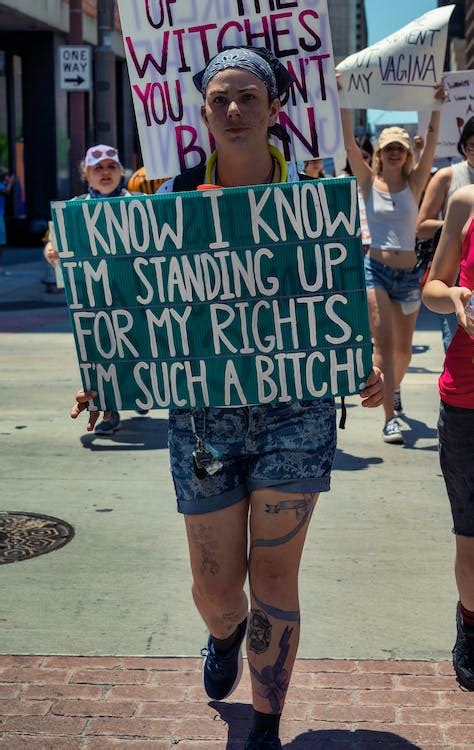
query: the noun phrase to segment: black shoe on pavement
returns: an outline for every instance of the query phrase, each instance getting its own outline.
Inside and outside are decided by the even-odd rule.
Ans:
[[[236,642],[226,654],[221,654],[216,651],[212,637],[209,636],[207,648],[202,649],[201,653],[204,657],[203,668],[203,684],[208,697],[214,700],[223,700],[232,694],[239,684],[242,675],[243,663],[241,648],[246,632],[247,618],[238,626],[238,636]]]
[[[458,603],[456,613],[457,635],[456,642],[452,651],[453,659],[453,665],[459,684],[469,690],[474,692],[474,628],[469,627],[464,624],[460,608]]]
[[[261,733],[252,730],[248,738],[247,743],[245,746],[245,750],[282,750],[282,746],[279,738],[268,734],[267,732]]]
[[[103,420],[98,424],[96,426],[94,430],[95,434],[107,436],[108,435],[112,435],[115,431],[119,430],[121,426],[120,419],[120,415],[118,412],[112,411],[108,420],[107,421]]]

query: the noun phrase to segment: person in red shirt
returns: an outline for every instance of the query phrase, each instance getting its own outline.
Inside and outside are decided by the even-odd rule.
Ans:
[[[474,195],[474,184],[457,189],[450,200],[440,239],[423,293],[423,300],[428,307],[438,313],[455,313],[459,325],[446,354],[443,371],[439,379],[439,389],[441,400],[438,428],[440,462],[451,506],[454,533],[456,537],[455,574],[459,596],[457,608],[457,637],[453,652],[453,665],[459,683],[469,690],[474,690],[474,436]]]

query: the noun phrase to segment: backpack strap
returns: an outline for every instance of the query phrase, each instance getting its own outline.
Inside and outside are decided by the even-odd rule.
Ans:
[[[186,170],[174,178],[173,192],[191,191],[196,189],[199,185],[203,183],[205,175],[206,164],[204,163]]]

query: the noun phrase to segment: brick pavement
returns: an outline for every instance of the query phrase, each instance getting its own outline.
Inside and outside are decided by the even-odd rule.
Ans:
[[[203,750],[241,750],[248,729],[250,690],[247,671],[231,702],[206,702],[201,686],[200,659],[188,658],[18,656],[0,656],[0,748],[7,750]],[[284,750],[442,750],[474,750],[474,694],[461,690],[454,680],[451,665],[447,662],[312,660],[299,659],[296,665],[282,724]]]

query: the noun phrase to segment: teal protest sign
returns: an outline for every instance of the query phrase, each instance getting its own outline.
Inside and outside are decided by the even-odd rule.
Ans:
[[[83,385],[98,392],[96,407],[114,409],[188,408],[198,406],[233,406],[345,395],[358,392],[371,369],[371,350],[355,179],[347,178],[147,196],[53,203],[53,218]]]

